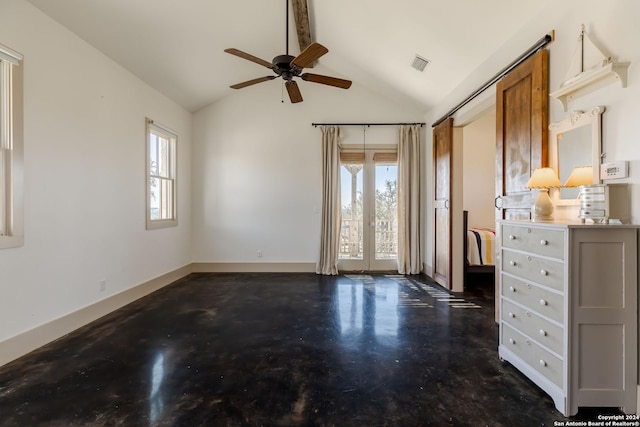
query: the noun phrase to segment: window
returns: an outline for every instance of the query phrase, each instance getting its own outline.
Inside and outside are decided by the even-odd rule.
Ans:
[[[0,248],[7,248],[20,246],[24,243],[23,222],[23,193],[22,189],[23,163],[22,106],[22,56],[8,48],[0,45]]]
[[[176,192],[176,154],[177,136],[174,132],[147,119],[147,209],[146,218],[147,229],[154,229],[177,225]]]

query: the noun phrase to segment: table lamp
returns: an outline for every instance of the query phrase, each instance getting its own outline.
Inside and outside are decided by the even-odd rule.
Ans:
[[[549,221],[553,219],[553,213],[554,207],[549,196],[549,188],[560,188],[562,185],[555,171],[551,168],[545,167],[547,168],[536,168],[526,185],[527,188],[534,188],[540,190],[533,206],[533,221]]]
[[[566,182],[564,187],[581,187],[578,196],[580,200],[580,207],[579,216],[583,224],[587,218],[592,219],[595,223],[608,221],[608,189],[606,185],[594,185],[593,172],[592,166],[579,166],[574,168]]]
[[[592,166],[576,166],[573,170],[564,185],[564,187],[578,187],[593,184],[593,170]]]

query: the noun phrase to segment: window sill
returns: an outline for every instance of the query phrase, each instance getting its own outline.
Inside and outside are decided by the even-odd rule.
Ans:
[[[149,230],[159,229],[172,227],[176,227],[178,224],[177,220],[158,220],[150,221],[152,220],[147,220],[146,225],[146,229]]]

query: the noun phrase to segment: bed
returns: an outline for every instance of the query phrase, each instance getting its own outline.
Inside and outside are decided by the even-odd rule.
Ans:
[[[464,252],[465,256],[464,263],[464,280],[466,284],[469,275],[478,273],[493,274],[495,270],[494,261],[495,256],[494,252],[495,248],[495,230],[482,228],[470,228],[468,225],[468,211],[463,211],[464,241]]]

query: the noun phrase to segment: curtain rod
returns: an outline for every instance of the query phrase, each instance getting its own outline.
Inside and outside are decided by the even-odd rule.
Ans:
[[[316,127],[319,126],[365,126],[369,127],[374,126],[386,126],[409,125],[418,125],[423,126],[427,123],[421,122],[415,122],[411,123],[312,123],[312,126]]]
[[[504,68],[492,78],[447,113],[433,124],[432,127],[435,127],[443,122],[452,115],[487,89],[503,77],[512,70],[555,39],[555,34],[553,29],[550,34],[547,34],[526,51]]]

